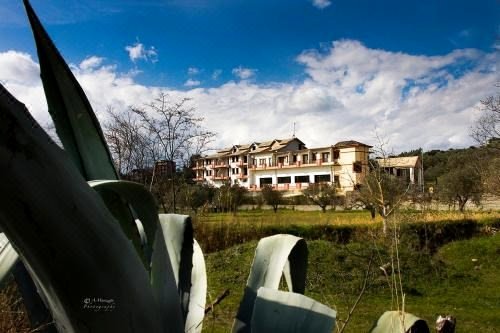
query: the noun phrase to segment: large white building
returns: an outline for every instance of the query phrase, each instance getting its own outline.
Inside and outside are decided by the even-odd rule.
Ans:
[[[302,141],[296,138],[278,139],[266,142],[255,142],[244,145],[238,145],[219,151],[215,154],[198,159],[194,168],[196,181],[211,184],[218,187],[225,183],[238,184],[247,188],[252,191],[258,191],[265,185],[271,185],[278,190],[299,191],[312,183],[334,182],[341,192],[351,191],[357,185],[362,183],[364,177],[368,171],[368,159],[370,146],[356,141],[344,141],[328,146],[308,149]]]

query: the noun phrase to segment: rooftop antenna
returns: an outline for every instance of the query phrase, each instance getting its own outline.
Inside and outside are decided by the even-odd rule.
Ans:
[[[295,138],[296,126],[296,122],[293,122],[293,136],[291,137]]]

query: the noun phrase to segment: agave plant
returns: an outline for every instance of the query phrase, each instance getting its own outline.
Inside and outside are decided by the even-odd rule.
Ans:
[[[49,109],[64,150],[55,144],[19,101],[0,85],[0,200],[0,281],[4,278],[19,258],[26,267],[51,315],[56,329],[61,332],[201,332],[207,290],[204,255],[194,237],[190,216],[157,213],[157,206],[151,194],[139,184],[120,180],[96,117],[85,94],[42,26],[29,3],[24,2],[36,42],[43,84]],[[335,311],[304,296],[307,249],[305,240],[289,235],[278,235],[264,239],[259,242],[245,293],[233,328],[234,332],[329,332],[335,327]],[[276,290],[283,273],[290,292]]]

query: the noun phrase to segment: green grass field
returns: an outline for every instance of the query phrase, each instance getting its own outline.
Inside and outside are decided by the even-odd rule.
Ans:
[[[405,307],[407,311],[418,315],[432,325],[439,314],[451,314],[457,317],[457,332],[500,332],[500,234],[475,238],[468,240],[452,242],[442,247],[434,254],[424,251],[415,251],[412,244],[402,245],[400,250],[403,284],[403,288],[406,295]],[[306,296],[307,295],[337,310],[339,320],[344,320],[361,289],[367,267],[367,263],[373,249],[373,244],[377,244],[381,260],[376,259],[369,275],[367,290],[352,317],[345,332],[368,332],[373,323],[384,311],[394,308],[394,302],[391,298],[391,291],[385,278],[378,267],[388,260],[388,251],[383,242],[375,241],[371,244],[363,243],[351,243],[347,245],[340,245],[326,241],[309,241],[309,263]],[[256,245],[255,240],[207,256],[207,263],[209,294],[209,302],[214,299],[227,288],[231,293],[204,320],[204,332],[229,332],[246,282]]]
[[[249,272],[258,238],[277,233],[292,233],[307,239],[309,248],[309,264],[306,294],[338,311],[339,324],[343,321],[360,292],[368,266],[369,258],[374,254],[374,260],[368,276],[367,288],[350,321],[345,332],[367,332],[379,316],[385,311],[396,308],[396,301],[392,296],[388,282],[379,267],[390,260],[390,242],[380,234],[381,219],[372,220],[369,213],[365,211],[325,212],[310,212],[283,210],[275,214],[271,211],[241,211],[236,214],[209,214],[197,217],[194,222],[197,236],[206,252],[211,252],[206,256],[209,292],[208,303],[214,300],[227,288],[231,292],[204,320],[204,332],[229,332],[235,316]],[[452,314],[458,318],[457,332],[500,332],[500,258],[500,235],[492,235],[491,225],[498,227],[500,220],[500,212],[425,212],[405,211],[397,217],[403,224],[399,250],[406,310],[423,318],[432,326],[439,314]],[[426,242],[422,242],[422,229],[425,234]],[[484,229],[490,231],[477,233]]]

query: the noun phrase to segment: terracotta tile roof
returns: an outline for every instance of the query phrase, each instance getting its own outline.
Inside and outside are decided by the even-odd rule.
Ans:
[[[356,141],[352,140],[348,140],[346,141],[342,141],[338,142],[333,146],[337,148],[352,147],[358,147],[360,146],[367,147],[371,148],[372,146]]]

